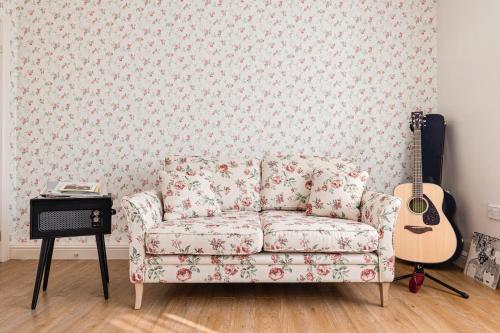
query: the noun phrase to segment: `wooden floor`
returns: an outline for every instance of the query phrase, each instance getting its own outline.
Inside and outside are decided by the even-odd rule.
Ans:
[[[41,292],[36,312],[29,310],[37,261],[11,261],[0,264],[0,332],[196,332],[419,332],[500,332],[500,290],[494,291],[464,276],[458,268],[450,267],[438,271],[433,269],[434,275],[469,292],[471,296],[468,300],[461,299],[428,279],[419,294],[408,293],[407,281],[393,283],[390,290],[389,308],[380,308],[378,284],[322,284],[308,285],[300,284],[220,285],[198,284],[169,285],[149,284],[145,285],[142,310],[133,310],[133,289],[128,279],[128,261],[110,261],[110,299],[106,303],[103,298],[97,261],[54,261],[47,292]],[[411,267],[398,262],[398,273],[408,273]]]

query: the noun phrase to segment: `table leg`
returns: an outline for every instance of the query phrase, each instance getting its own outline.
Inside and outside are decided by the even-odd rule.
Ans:
[[[49,276],[51,264],[51,260],[52,258],[55,240],[55,238],[49,238],[48,243],[48,253],[47,255],[45,268],[44,270],[43,291],[46,291],[48,283]]]
[[[106,279],[109,284],[109,274],[108,265],[107,254],[106,250],[105,239],[104,234],[101,234],[102,242],[102,246],[103,250],[104,260],[106,275]]]
[[[101,275],[103,287],[104,294],[104,298],[108,300],[108,284],[106,274],[105,261],[103,247],[103,241],[102,234],[96,234],[96,240],[99,259]]]
[[[39,259],[36,277],[34,290],[33,295],[31,308],[33,311],[36,307],[39,293],[40,287],[41,284],[47,257],[48,253],[48,248],[49,239],[43,239],[42,242]]]

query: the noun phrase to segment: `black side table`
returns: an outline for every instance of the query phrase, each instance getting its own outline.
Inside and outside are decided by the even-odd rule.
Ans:
[[[96,239],[104,296],[108,300],[108,290],[109,276],[107,262],[104,234],[111,234],[111,216],[116,213],[112,206],[111,193],[105,196],[49,198],[38,197],[30,200],[30,239],[42,239],[40,254],[33,295],[31,309],[36,308],[41,282],[43,276],[43,292],[47,289],[48,281],[55,238],[60,237],[67,237],[95,235]]]

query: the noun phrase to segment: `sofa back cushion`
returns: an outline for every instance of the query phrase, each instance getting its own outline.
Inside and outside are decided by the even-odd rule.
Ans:
[[[355,171],[347,172],[332,172],[328,170],[322,170],[314,169],[312,177],[312,187],[308,202],[306,206],[306,215],[324,216],[347,219],[357,221],[361,221],[360,204],[368,176],[367,172],[359,172]]]
[[[258,159],[221,159],[207,158],[196,156],[187,157],[179,156],[170,156],[165,159],[165,171],[181,171],[198,170],[201,168],[207,168],[212,171],[214,189],[219,204],[222,211],[261,211],[260,201],[261,161]]]
[[[213,176],[211,171],[206,169],[201,168],[199,170],[160,172],[160,185],[163,199],[164,211],[164,220],[181,219],[196,217],[203,217],[220,215],[221,211],[215,194],[213,190]]]
[[[263,210],[305,210],[311,190],[312,182],[311,176],[314,169],[318,169],[331,170],[335,172],[342,172],[359,171],[357,166],[351,161],[346,159],[326,157],[308,157],[300,155],[284,155],[282,156],[266,156],[262,162],[261,203]]]

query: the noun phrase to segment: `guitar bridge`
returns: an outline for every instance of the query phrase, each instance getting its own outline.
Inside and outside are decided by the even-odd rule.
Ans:
[[[404,229],[408,230],[416,234],[421,234],[432,231],[433,230],[432,227],[413,226],[412,226],[405,226]]]

